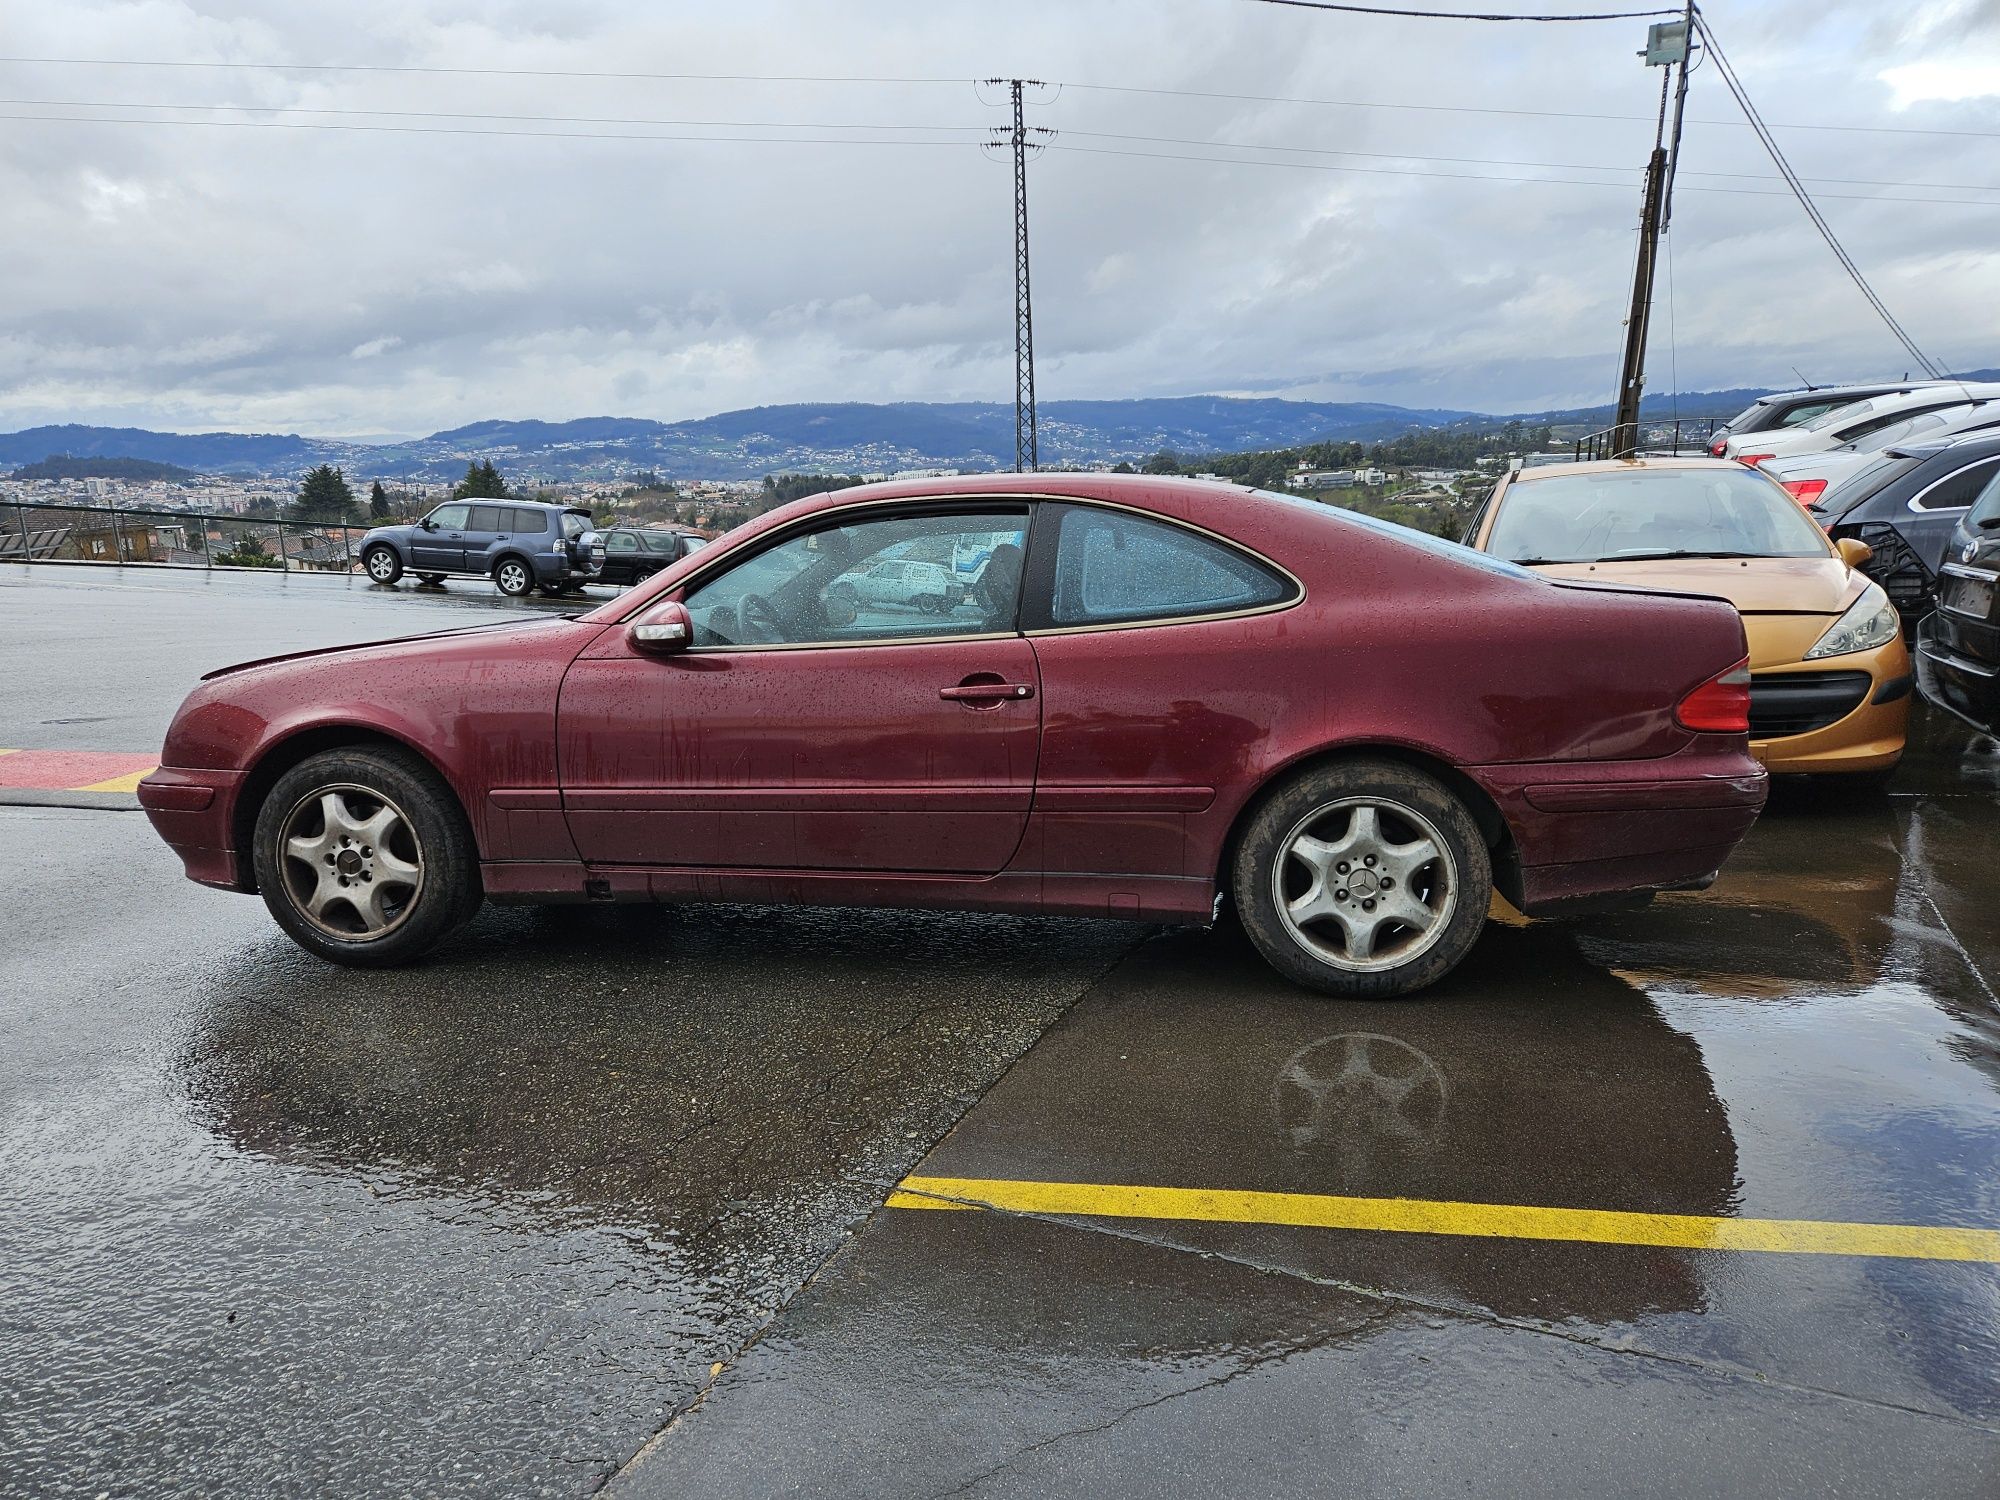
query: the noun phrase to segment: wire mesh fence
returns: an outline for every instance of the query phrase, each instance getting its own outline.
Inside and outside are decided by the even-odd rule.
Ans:
[[[0,502],[0,562],[76,562],[115,565],[168,565],[341,573],[359,569],[358,544],[367,527],[295,521],[221,513],[197,513],[138,507],[80,505],[9,499]]]

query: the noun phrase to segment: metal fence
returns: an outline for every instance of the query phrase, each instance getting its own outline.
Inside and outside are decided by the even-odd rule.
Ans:
[[[1615,427],[1584,435],[1574,440],[1572,457],[1578,462],[1612,457],[1626,447],[1633,447],[1639,456],[1706,454],[1718,422],[1715,418],[1639,423],[1635,434]]]
[[[79,505],[11,499],[0,500],[0,561],[79,562],[113,565],[168,565],[346,573],[359,568],[358,543],[369,527],[281,520],[224,513],[197,513],[140,507]]]

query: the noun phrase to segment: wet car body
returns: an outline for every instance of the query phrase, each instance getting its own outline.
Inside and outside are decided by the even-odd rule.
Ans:
[[[1861,605],[1872,583],[1807,522],[1769,476],[1714,458],[1656,458],[1548,466],[1505,477],[1475,522],[1470,541],[1551,575],[1711,594],[1729,600],[1742,613],[1749,647],[1751,750],[1773,772],[1885,775],[1904,752],[1912,679],[1908,652],[1896,634],[1863,650],[1816,655],[1836,624]],[[1619,522],[1591,520],[1592,511],[1628,507],[1631,522],[1651,513],[1644,502],[1646,484],[1700,483],[1703,475],[1769,512],[1797,544],[1783,549],[1795,555],[1701,555],[1699,551],[1623,558],[1611,544]],[[1550,537],[1579,544],[1574,561],[1528,560],[1504,534],[1531,513],[1551,516]],[[1678,516],[1655,540],[1669,548],[1693,535]],[[1587,545],[1594,526],[1605,526],[1606,546]],[[1632,492],[1624,502],[1610,498],[1623,488]]]
[[[1997,472],[1959,520],[1938,572],[1937,607],[1920,625],[1917,644],[1918,677],[1925,698],[1988,734],[2000,734],[2000,476]]]
[[[181,708],[141,801],[194,880],[240,891],[257,885],[249,845],[262,802],[288,769],[331,747],[386,745],[419,755],[451,791],[476,850],[479,890],[497,901],[726,901],[950,907],[1208,923],[1214,917],[1233,840],[1274,787],[1330,759],[1363,754],[1435,777],[1463,800],[1491,846],[1495,885],[1523,912],[1558,912],[1709,882],[1761,807],[1766,783],[1739,730],[1685,728],[1677,707],[1742,663],[1742,623],[1720,601],[1543,579],[1464,549],[1313,504],[1198,482],[1074,475],[1004,475],[884,484],[801,500],[761,518],[588,615],[285,658],[210,675]],[[986,534],[1002,511],[1028,536],[1018,616],[906,614],[921,638],[797,645],[710,641],[663,656],[646,649],[640,630],[786,548],[887,519],[972,516]],[[1071,626],[1051,622],[1057,540],[1073,516],[1208,539],[1270,575],[1283,593],[1258,607]]]
[[[1983,433],[1934,442],[1891,445],[1868,468],[1833,486],[1808,507],[1808,512],[1834,539],[1854,538],[1872,549],[1864,570],[1884,587],[1904,620],[1906,635],[1913,635],[1919,622],[1935,606],[1939,574],[1955,529],[1978,495],[2000,469],[2000,435]]]

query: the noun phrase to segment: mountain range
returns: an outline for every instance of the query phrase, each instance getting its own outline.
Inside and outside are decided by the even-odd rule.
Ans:
[[[796,403],[753,408],[677,422],[615,417],[480,422],[414,439],[383,443],[286,434],[178,433],[67,424],[0,434],[0,470],[52,457],[146,460],[210,474],[292,476],[323,461],[344,468],[351,477],[433,482],[458,476],[468,459],[491,458],[513,480],[618,479],[643,469],[682,479],[747,479],[787,472],[871,474],[923,468],[994,470],[1014,467],[1014,415],[1011,403]],[[1603,427],[1611,421],[1608,407],[1512,414],[1207,395],[1103,401],[1050,400],[1039,405],[1039,449],[1044,467],[1138,459],[1167,448],[1186,455],[1288,447],[1323,441],[1378,441],[1416,430],[1493,428],[1511,421]],[[1644,416],[1727,417],[1764,392],[1759,388],[1648,396]],[[2000,373],[1985,370],[1965,378],[1996,378]]]

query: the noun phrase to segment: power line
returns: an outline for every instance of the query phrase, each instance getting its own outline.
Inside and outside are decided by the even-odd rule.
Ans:
[[[1679,8],[1585,14],[1558,13],[1554,14],[1482,13],[1422,10],[1341,3],[1333,3],[1329,0],[1259,0],[1260,3],[1316,10],[1402,18],[1455,20],[1485,22],[1583,22],[1646,18],[1681,14]]]
[[[660,142],[963,148],[972,143],[962,140],[939,140],[786,136],[680,135],[641,132],[541,131],[484,128],[466,129],[432,126],[399,126],[281,121],[168,120],[133,117],[12,114],[0,116],[0,121],[28,121],[45,123],[135,125],[174,128],[228,128],[302,131],[319,130],[344,132],[441,135],[468,138],[488,137],[502,139],[662,141]]]
[[[419,65],[303,63],[148,59],[82,58],[0,55],[0,65],[97,67],[292,72],[421,74],[619,81],[761,83],[962,87],[979,81],[963,77],[776,74],[666,73],[612,70],[454,67]],[[1271,95],[1065,80],[1052,83],[1062,89],[1234,102],[1492,115],[1516,117],[1651,123],[1651,116],[1609,113]],[[1772,129],[2000,139],[2000,131],[1812,122],[1767,122]],[[1733,127],[1747,125],[1743,120],[1690,119],[1689,123]]]
[[[1706,19],[1697,11],[1695,21],[1719,72],[1791,190],[1847,273],[1893,334],[1922,368],[1935,378],[1947,373],[1923,352],[1881,299],[1839,240],[1761,119]]]
[[[631,116],[576,115],[270,105],[223,102],[199,103],[57,99],[0,99],[0,109],[136,109],[179,112],[224,111],[270,115],[409,120],[459,120],[506,123],[611,125],[671,129],[848,130],[973,135],[986,135],[989,126],[889,122],[678,119]],[[1065,129],[1065,137],[1312,156],[1337,156],[1372,160],[1511,167],[1556,171],[1630,172],[1627,165],[1465,157],[1394,151],[1367,151],[1118,132]],[[1891,179],[1813,177],[1802,180],[1834,185],[2000,193],[2000,186]],[[1773,174],[1688,169],[1689,175],[1769,182],[1784,180]],[[186,123],[163,119],[162,124]]]

